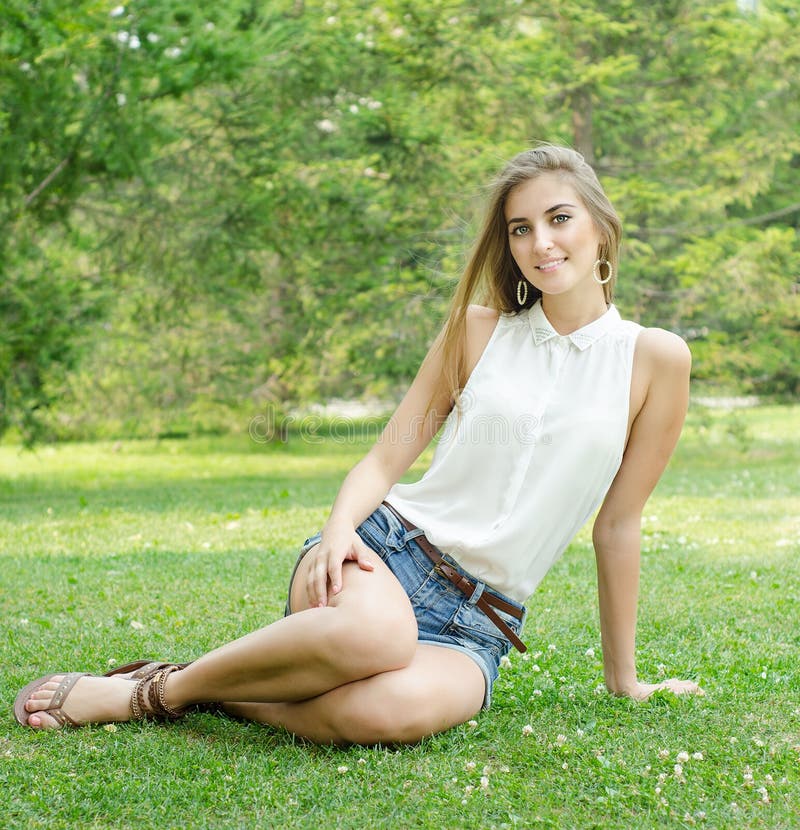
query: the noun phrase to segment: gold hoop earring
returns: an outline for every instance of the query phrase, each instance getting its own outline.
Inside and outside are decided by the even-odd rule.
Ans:
[[[522,306],[524,305],[527,299],[528,291],[528,284],[527,280],[519,280],[517,287],[517,300],[519,305]]]
[[[606,259],[597,259],[593,266],[592,273],[594,280],[599,284],[604,285],[612,279],[613,273],[613,268],[610,262]],[[599,274],[599,270],[604,264],[607,268],[608,274],[605,279],[600,278]]]

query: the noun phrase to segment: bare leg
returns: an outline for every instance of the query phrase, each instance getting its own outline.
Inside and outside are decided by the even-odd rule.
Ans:
[[[373,571],[363,571],[355,563],[345,563],[342,591],[331,599],[329,607],[302,610],[207,654],[183,670],[170,675],[165,688],[166,702],[177,709],[195,702],[244,701],[293,701],[315,697],[339,686],[383,672],[397,670],[411,663],[417,648],[417,624],[406,593],[376,553]],[[99,722],[128,719],[131,682],[123,679],[86,677],[79,680],[63,708],[77,722]],[[53,728],[58,725],[43,710],[49,707],[57,680],[35,691],[26,705],[29,725],[39,728]],[[299,566],[295,582],[303,585],[309,556]],[[293,607],[303,609],[304,594],[294,586]]]
[[[293,703],[229,703],[224,706],[231,714],[279,727],[316,742],[341,744],[410,743],[463,722],[479,711],[484,698],[485,680],[476,663],[465,654],[445,647],[419,644],[414,658],[409,666],[344,685],[310,700]]]

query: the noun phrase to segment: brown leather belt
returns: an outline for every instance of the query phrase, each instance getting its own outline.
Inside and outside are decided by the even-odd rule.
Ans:
[[[527,648],[521,640],[497,614],[493,608],[503,611],[519,620],[523,618],[523,611],[500,598],[484,592],[480,596],[475,604],[493,623],[514,646],[519,652],[526,652]],[[447,579],[470,599],[478,586],[460,573],[448,563],[444,559],[439,549],[428,540],[425,535],[421,534],[414,539],[434,564],[434,569]],[[408,531],[414,531],[419,529],[399,513],[387,502],[383,500],[382,504],[390,510]]]

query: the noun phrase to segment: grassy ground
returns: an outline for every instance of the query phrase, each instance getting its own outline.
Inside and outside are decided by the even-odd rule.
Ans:
[[[0,550],[1,560],[0,675],[0,824],[5,827],[316,828],[648,828],[652,827],[787,828],[800,826],[800,452],[797,443],[800,407],[692,412],[680,449],[646,511],[639,637],[639,673],[648,680],[664,674],[697,677],[708,695],[684,701],[664,696],[639,705],[603,692],[592,552],[585,529],[531,600],[525,638],[531,647],[528,660],[514,652],[495,689],[493,710],[469,724],[410,748],[336,748],[305,745],[285,733],[197,714],[167,727],[147,723],[42,734],[16,727],[11,711],[15,691],[33,677],[55,669],[103,672],[111,664],[148,656],[185,660],[279,616],[296,548],[322,521],[340,480],[366,446],[345,433],[318,444],[293,438],[287,446],[263,446],[246,439],[44,447],[33,453],[0,447]]]

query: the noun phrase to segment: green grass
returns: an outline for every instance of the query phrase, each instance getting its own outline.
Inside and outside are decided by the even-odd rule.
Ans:
[[[366,447],[365,441],[328,440],[314,445],[296,438],[277,448],[231,439],[47,446],[32,453],[0,446],[1,658],[0,823],[3,827],[88,828],[330,828],[648,828],[652,827],[789,828],[800,826],[800,450],[797,443],[800,406],[733,411],[693,410],[678,452],[645,511],[638,661],[643,679],[674,675],[698,678],[708,695],[679,701],[666,695],[638,705],[603,690],[593,557],[585,528],[531,600],[525,638],[531,647],[529,660],[514,652],[495,689],[493,709],[468,724],[409,748],[320,748],[263,727],[196,714],[166,727],[148,723],[40,734],[16,726],[11,711],[15,692],[27,681],[50,670],[105,671],[109,663],[149,656],[184,660],[280,616],[296,548],[324,519],[339,482]],[[682,763],[682,774],[674,773],[679,752],[703,754]]]

